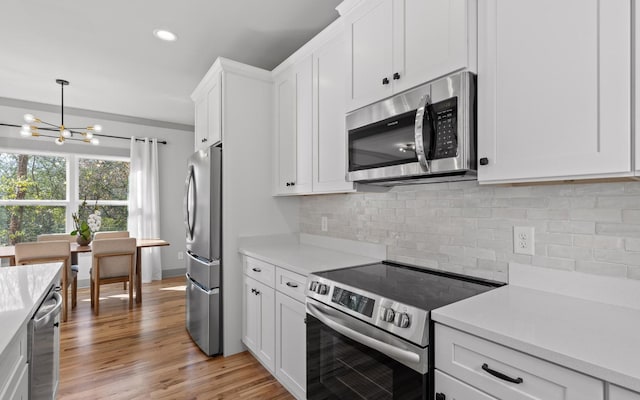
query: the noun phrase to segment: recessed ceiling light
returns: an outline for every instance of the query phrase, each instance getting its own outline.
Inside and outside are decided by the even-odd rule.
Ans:
[[[154,36],[155,36],[160,39],[166,41],[175,41],[178,37],[173,33],[167,30],[161,29],[155,29],[153,32]]]

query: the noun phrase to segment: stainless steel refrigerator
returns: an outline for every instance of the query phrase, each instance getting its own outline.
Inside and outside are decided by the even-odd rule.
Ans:
[[[186,327],[193,340],[205,354],[211,356],[222,352],[222,317],[221,276],[223,263],[221,257],[221,250],[222,156],[222,147],[211,147],[205,151],[198,151],[189,158],[185,188],[185,208],[186,246],[187,261],[186,266]]]

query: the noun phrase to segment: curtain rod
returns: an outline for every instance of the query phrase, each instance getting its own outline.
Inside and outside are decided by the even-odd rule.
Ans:
[[[131,138],[122,137],[110,135],[99,133],[93,133],[93,136],[103,137],[130,141]],[[43,127],[40,127],[39,130],[51,131],[55,132],[59,132],[59,129]],[[21,125],[2,123],[0,123],[0,126],[14,127],[21,128]],[[164,140],[158,140],[157,142],[160,144],[168,144],[168,142]],[[144,141],[144,139],[136,138],[136,141]],[[56,136],[42,135],[40,136],[52,137]],[[70,131],[73,133],[79,133],[81,132],[75,131]],[[78,139],[69,138],[75,140],[80,140]]]

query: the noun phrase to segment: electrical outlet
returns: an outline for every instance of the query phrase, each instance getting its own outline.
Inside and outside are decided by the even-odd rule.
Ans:
[[[514,226],[513,233],[514,253],[521,254],[534,255],[535,251],[535,246],[534,227],[530,227]]]
[[[327,232],[328,230],[328,220],[327,216],[322,216],[321,219],[321,229],[323,232]]]
[[[184,258],[184,252],[181,252],[181,251],[177,253],[177,259],[179,260],[183,260]]]

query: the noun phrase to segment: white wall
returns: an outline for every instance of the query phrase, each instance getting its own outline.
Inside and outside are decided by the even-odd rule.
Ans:
[[[177,260],[177,253],[184,251],[183,206],[183,191],[187,158],[193,153],[194,139],[193,131],[182,130],[107,119],[111,115],[96,113],[90,113],[103,116],[102,118],[79,116],[65,112],[65,125],[74,127],[95,124],[102,124],[104,134],[128,138],[132,136],[145,137],[153,137],[169,142],[165,145],[159,144],[160,205],[161,225],[161,237],[172,244],[162,248],[162,269],[169,274],[173,274],[185,268],[184,260]],[[81,143],[66,143],[62,146],[56,146],[51,138],[22,138],[19,133],[19,128],[0,126],[0,149],[11,149],[66,152],[78,154],[129,156],[129,141],[120,139],[100,138],[101,145],[97,146]],[[0,105],[0,123],[22,124],[23,115],[29,112],[48,122],[58,123],[60,119],[59,113],[52,113],[18,107]],[[79,279],[88,279],[88,275],[82,274]]]

